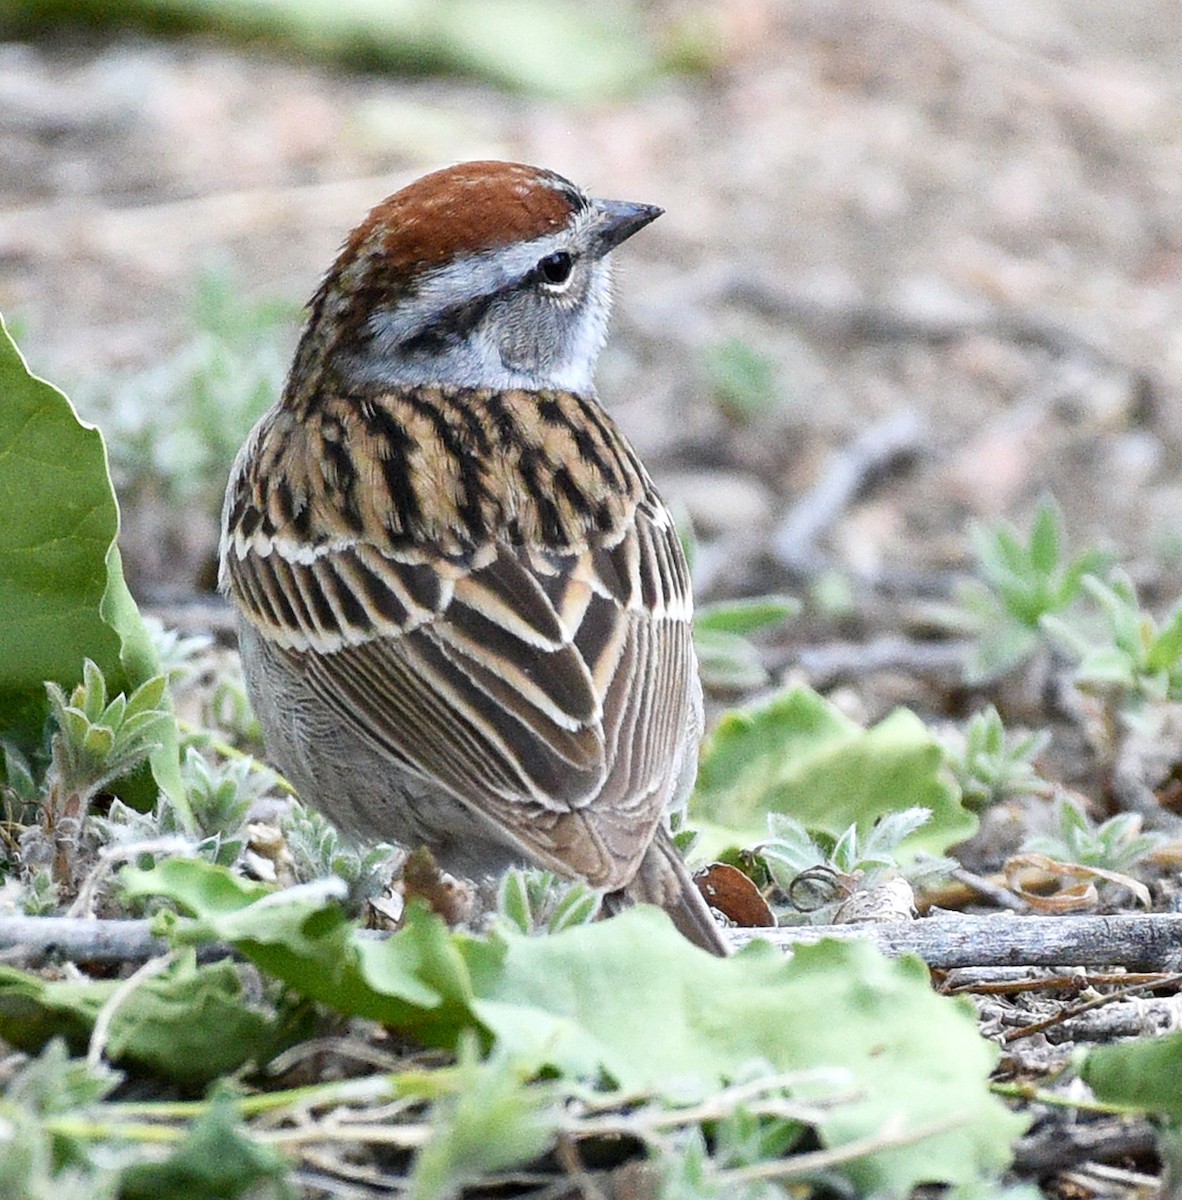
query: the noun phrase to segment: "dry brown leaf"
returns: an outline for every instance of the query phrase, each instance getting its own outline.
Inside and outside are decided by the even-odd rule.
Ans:
[[[1039,853],[1026,853],[1011,857],[1004,865],[1007,884],[1036,911],[1049,914],[1081,911],[1095,907],[1099,903],[1095,880],[1115,883],[1129,891],[1146,909],[1152,905],[1149,890],[1137,880],[1124,874],[1077,863],[1064,863]],[[1057,885],[1055,890],[1049,894],[1039,888],[1041,884]]]
[[[694,882],[709,905],[721,913],[738,927],[775,927],[775,916],[761,893],[752,880],[736,867],[716,862],[694,875]]]

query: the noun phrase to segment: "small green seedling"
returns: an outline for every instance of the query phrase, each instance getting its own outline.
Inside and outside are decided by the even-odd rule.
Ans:
[[[320,812],[293,801],[279,823],[280,828],[293,859],[293,871],[298,882],[307,882],[335,875],[348,885],[351,901],[358,901],[376,893],[387,880],[393,849],[389,844],[380,843],[357,846],[345,840],[331,823]]]
[[[892,878],[902,877],[915,882],[948,872],[954,864],[948,859],[924,857],[902,866],[895,855],[901,843],[930,820],[931,810],[918,807],[886,814],[863,834],[852,824],[836,840],[820,831],[811,831],[793,817],[778,813],[768,814],[770,837],[758,850],[776,886],[788,897],[791,907],[808,913],[810,921],[824,924],[852,891],[867,891]]]
[[[1060,796],[1056,802],[1054,817],[1055,828],[1051,835],[1031,837],[1022,846],[1024,852],[1041,854],[1059,862],[1081,865],[1115,873],[1129,874],[1170,839],[1162,832],[1142,832],[1142,820],[1138,813],[1120,813],[1097,825],[1088,815],[1081,804],[1072,797]]]
[[[705,364],[712,392],[719,410],[737,425],[746,425],[775,407],[781,400],[775,364],[771,359],[740,338],[730,338],[712,347],[707,353]]]
[[[1027,660],[1046,640],[1043,623],[1047,617],[1063,615],[1083,596],[1083,577],[1103,570],[1108,558],[1098,550],[1088,549],[1069,559],[1065,554],[1061,511],[1049,497],[1038,506],[1028,540],[1010,523],[1002,522],[992,527],[974,526],[970,534],[977,565],[977,578],[965,583],[958,591],[956,608],[941,615],[951,624],[974,636],[975,644],[965,671],[970,682],[977,683],[996,677]]]
[[[1051,736],[1048,731],[1012,732],[1006,730],[996,709],[990,706],[971,717],[961,736],[947,746],[947,763],[961,791],[962,801],[971,808],[978,810],[1021,796],[1047,794],[1049,786],[1037,773],[1033,763],[1049,744]]]
[[[1089,575],[1081,581],[1089,596],[1097,602],[1105,622],[1104,639],[1085,634],[1060,618],[1048,617],[1042,622],[1049,633],[1079,659],[1074,680],[1081,689],[1115,699],[1116,705],[1134,708],[1147,703],[1182,700],[1182,604],[1161,625],[1141,609],[1133,583],[1123,570],[1115,570],[1108,580]]]
[[[695,614],[694,634],[703,685],[708,691],[733,692],[749,690],[767,685],[769,678],[758,648],[750,639],[751,633],[783,622],[800,611],[800,603],[792,597],[781,595],[768,595],[751,598],[721,601],[699,606]]]
[[[546,870],[511,868],[503,878],[498,893],[498,912],[520,932],[528,935],[541,932],[556,933],[573,926],[587,924],[597,917],[600,906],[600,896],[584,882],[564,880]]]
[[[166,700],[167,681],[163,674],[152,678],[135,690],[130,697],[120,693],[108,702],[107,685],[102,672],[89,658],[84,665],[84,678],[68,698],[58,685],[48,681],[46,687],[57,728],[52,744],[50,815],[83,817],[93,797],[106,787],[135,770],[157,747],[161,746],[174,719]],[[62,810],[55,814],[55,797]]]

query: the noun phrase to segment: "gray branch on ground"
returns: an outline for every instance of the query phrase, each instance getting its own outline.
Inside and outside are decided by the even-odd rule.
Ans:
[[[12,916],[0,918],[0,962],[31,964],[49,960],[63,960],[92,964],[109,964],[141,962],[169,951],[168,942],[151,934],[152,921],[146,920],[117,920],[59,917]],[[204,959],[226,957],[233,953],[229,947],[204,946],[199,955]]]
[[[876,422],[835,453],[824,476],[792,506],[772,536],[771,544],[774,555],[782,565],[805,574],[816,573],[819,567],[816,543],[823,534],[834,525],[866,488],[870,480],[900,461],[917,453],[922,444],[925,429],[915,413],[904,411]]]
[[[884,636],[861,642],[829,642],[798,648],[782,665],[795,665],[804,672],[815,689],[822,690],[852,679],[861,679],[878,671],[900,671],[928,678],[937,678],[960,683],[972,645],[966,640],[944,641],[919,641],[896,636]]]
[[[1149,1155],[1157,1148],[1155,1132],[1148,1121],[1123,1117],[1065,1126],[1062,1122],[1052,1122],[1035,1133],[1019,1140],[1015,1146],[1015,1166],[1027,1171],[1048,1172],[1091,1160],[1118,1160],[1124,1157]]]
[[[1118,1000],[1072,1015],[1066,1013],[1061,1005],[1052,1022],[1031,1011],[992,997],[972,996],[980,1019],[993,1031],[1008,1033],[1008,1040],[1016,1040],[1030,1025],[1052,1045],[1074,1045],[1085,1042],[1112,1042],[1119,1039],[1162,1035],[1179,1027],[1179,1019],[1182,1014],[1182,993],[1169,996],[1142,996],[1126,1000]]]
[[[830,937],[845,940],[868,940],[889,957],[915,953],[932,967],[942,969],[972,966],[1122,966],[1129,969],[1174,971],[1182,967],[1182,913],[1045,917],[939,915],[909,922],[831,926],[803,926],[766,930],[736,929],[729,931],[736,947],[759,937],[786,951]]]
[[[1119,966],[1138,971],[1174,971],[1182,969],[1182,913],[1045,917],[941,915],[908,922],[788,927],[775,930],[731,929],[726,932],[737,948],[758,937],[786,951],[827,938],[868,940],[886,955],[916,954],[934,968],[1009,966]],[[54,917],[0,917],[0,961],[30,963],[56,958],[86,963],[138,962],[167,951],[167,943],[152,936],[148,920],[100,920]],[[231,954],[229,947],[213,943],[201,947],[200,954],[205,961]]]

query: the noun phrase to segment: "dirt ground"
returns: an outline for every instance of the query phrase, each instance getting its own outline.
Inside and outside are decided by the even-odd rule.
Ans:
[[[68,387],[152,364],[182,337],[198,271],[225,262],[252,297],[306,298],[345,232],[378,198],[423,170],[470,156],[512,157],[553,167],[597,193],[663,204],[668,213],[619,255],[617,318],[600,373],[600,389],[668,494],[697,520],[700,595],[783,587],[803,592],[822,574],[840,576],[853,591],[838,632],[845,638],[908,628],[917,599],[944,594],[967,561],[967,523],[1004,515],[1021,522],[1045,492],[1062,503],[1073,542],[1112,545],[1151,599],[1168,605],[1181,590],[1182,160],[1179,155],[1182,13],[1174,4],[1040,3],[828,0],[790,5],[733,0],[716,6],[716,67],[706,76],[662,78],[634,99],[580,107],[510,96],[475,83],[356,75],[201,42],[170,43],[134,37],[0,46],[0,309],[18,322],[35,369]],[[128,513],[130,576],[142,595],[185,595],[214,534],[213,512],[185,514],[194,535],[180,557],[135,542],[136,514]],[[720,402],[708,364],[717,348],[737,340],[774,364],[774,400],[740,420]],[[815,508],[852,446],[864,487],[818,519]],[[652,4],[647,21],[658,40],[692,11],[689,5]],[[793,625],[788,642],[834,636],[832,621]]]

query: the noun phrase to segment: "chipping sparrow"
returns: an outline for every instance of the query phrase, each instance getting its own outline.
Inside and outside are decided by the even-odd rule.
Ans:
[[[608,252],[661,214],[657,207],[591,199],[556,174],[520,164],[474,161],[427,175],[380,203],[349,237],[314,297],[282,398],[258,423],[234,463],[223,513],[220,585],[237,603],[245,678],[272,757],[304,797],[347,830],[429,848],[448,870],[478,878],[529,862],[603,889],[609,912],[639,900],[660,904],[689,939],[719,955],[728,947],[673,847],[662,818],[692,787],[702,723],[701,695],[691,634],[692,601],[686,564],[672,520],[636,455],[594,398],[593,367],[605,336],[610,300]]]

